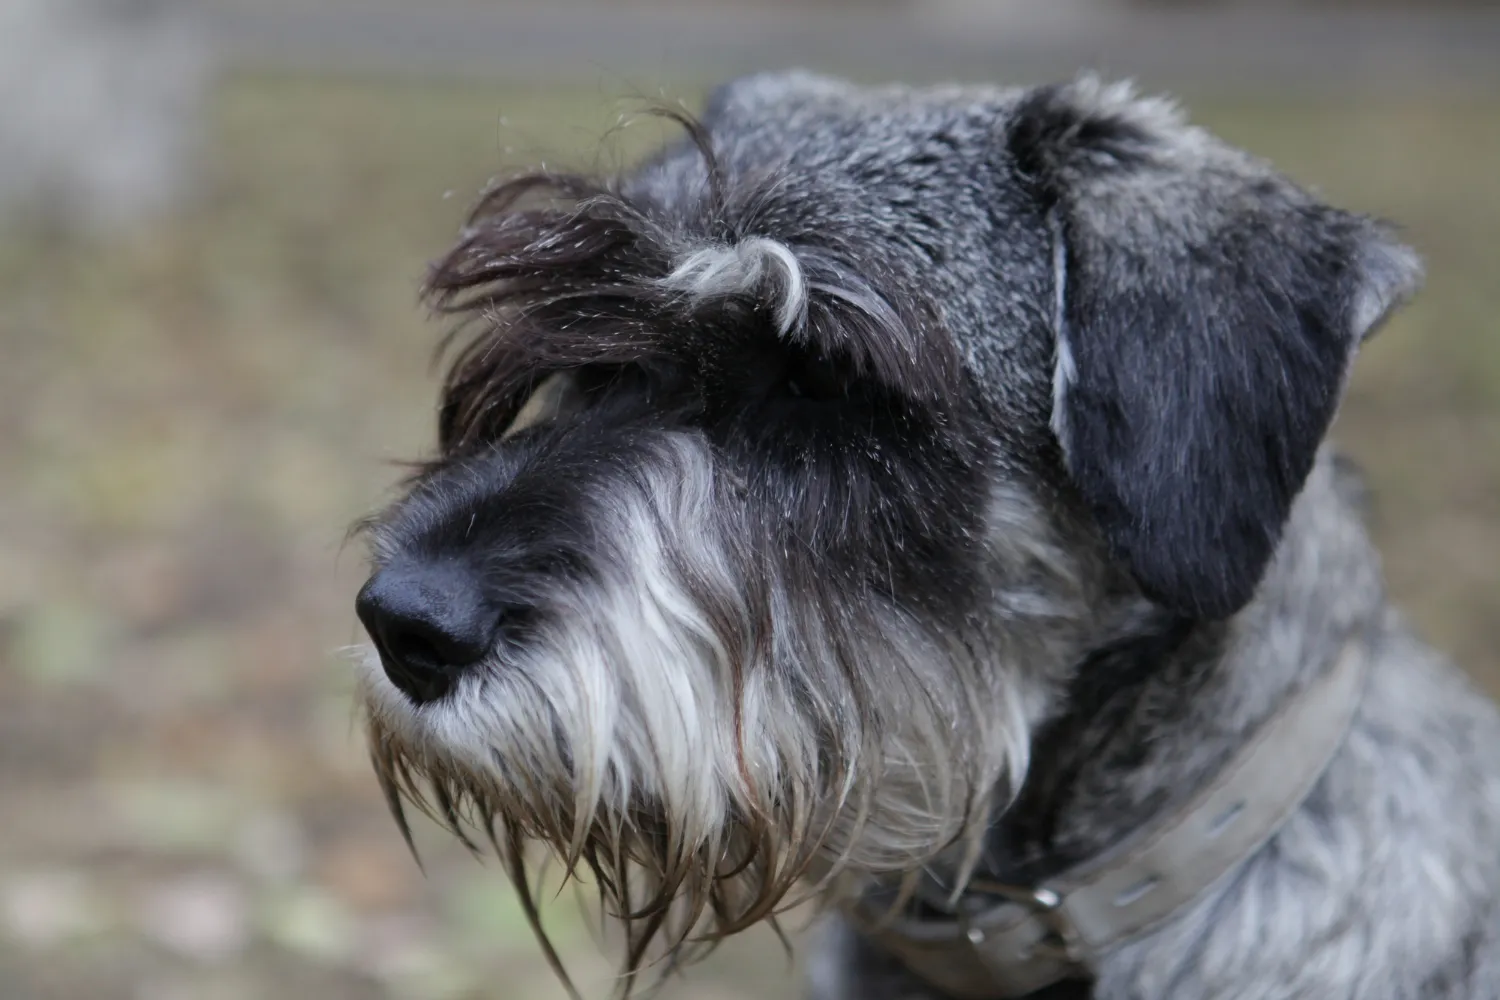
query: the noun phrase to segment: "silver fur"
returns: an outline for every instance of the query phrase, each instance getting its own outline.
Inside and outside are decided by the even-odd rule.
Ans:
[[[792,330],[806,317],[806,290],[802,267],[794,252],[782,243],[761,237],[750,237],[731,246],[706,247],[686,254],[664,281],[664,286],[697,299],[704,298],[746,296],[761,297],[761,283],[768,274],[777,285],[769,300],[774,304],[778,332],[784,335]]]

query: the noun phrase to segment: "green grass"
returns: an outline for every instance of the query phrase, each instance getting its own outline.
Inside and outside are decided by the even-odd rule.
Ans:
[[[644,106],[589,87],[569,91],[352,80],[238,78],[218,94],[203,145],[204,185],[176,218],[102,241],[76,242],[36,229],[0,237],[0,780],[0,887],[12,903],[29,892],[90,913],[45,941],[11,942],[0,923],[0,978],[71,996],[130,997],[157,986],[191,996],[472,997],[531,1000],[557,995],[492,867],[483,871],[441,839],[424,834],[433,879],[418,880],[381,808],[350,721],[347,669],[333,652],[356,637],[349,603],[359,575],[359,552],[339,552],[345,525],[370,508],[397,474],[388,462],[421,454],[430,436],[434,383],[426,364],[436,333],[415,302],[424,263],[447,247],[471,198],[488,177],[540,160],[606,168],[627,161],[662,135],[659,122],[614,131],[607,155],[596,144],[624,112]],[[1493,245],[1500,222],[1500,101],[1441,104],[1221,103],[1195,108],[1195,117],[1345,204],[1397,219],[1429,260],[1429,290],[1365,350],[1338,433],[1372,474],[1393,589],[1425,630],[1490,685],[1500,689],[1500,290]],[[151,939],[150,894],[180,875],[206,871],[238,888],[249,934],[229,956],[191,962]],[[785,964],[764,942],[730,950],[702,975],[692,996],[736,1000],[780,994]],[[562,905],[551,909],[586,978],[603,976],[587,934]]]

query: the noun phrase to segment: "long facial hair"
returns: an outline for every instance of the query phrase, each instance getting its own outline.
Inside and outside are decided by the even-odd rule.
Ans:
[[[367,663],[363,691],[373,763],[394,817],[411,842],[403,803],[413,804],[475,849],[483,838],[503,861],[550,962],[568,979],[540,923],[532,844],[547,846],[567,877],[587,878],[625,934],[623,994],[660,950],[672,966],[808,897],[828,896],[853,876],[914,872],[937,857],[954,858],[959,881],[976,860],[992,812],[1019,785],[1044,686],[1024,666],[1056,661],[1074,613],[1077,582],[1031,499],[989,490],[982,444],[962,434],[965,406],[955,356],[920,306],[899,307],[877,291],[881,278],[852,267],[853,247],[753,240],[755,193],[733,195],[700,129],[687,121],[705,162],[702,202],[686,222],[581,178],[531,174],[500,186],[483,199],[459,245],[434,268],[427,287],[436,307],[462,321],[440,411],[440,459],[419,471],[408,499],[371,527],[378,560],[406,509],[437,517],[502,440],[536,388],[556,372],[680,372],[715,334],[757,324],[796,349],[826,353],[873,398],[870,436],[799,450],[799,479],[752,476],[712,433],[654,416],[628,433],[589,413],[514,440],[542,468],[549,450],[590,455],[591,478],[577,486],[587,530],[587,580],[560,580],[536,596],[550,611],[519,643],[469,673],[443,702],[414,708]],[[670,396],[620,392],[646,407],[675,412]],[[752,440],[757,432],[730,414],[727,441]],[[848,461],[862,452],[882,456],[851,475]],[[621,381],[615,374],[594,390],[604,399]]]

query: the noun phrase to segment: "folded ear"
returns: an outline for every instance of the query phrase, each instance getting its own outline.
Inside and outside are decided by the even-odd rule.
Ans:
[[[1054,233],[1056,357],[1052,422],[1070,474],[1118,557],[1149,596],[1187,615],[1226,617],[1251,600],[1336,410],[1356,347],[1420,282],[1420,262],[1380,224],[1322,204],[1262,163],[1183,122],[1170,103],[1133,98],[1128,88],[1086,81],[1034,91],[1022,101],[1008,131],[1008,148],[1019,174],[1041,200]]]

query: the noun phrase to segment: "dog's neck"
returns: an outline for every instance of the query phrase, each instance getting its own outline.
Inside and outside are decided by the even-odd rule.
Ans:
[[[1008,884],[1031,885],[1102,852],[1211,779],[1292,689],[1326,668],[1346,641],[1378,619],[1384,602],[1378,558],[1350,508],[1358,506],[1359,485],[1331,454],[1324,454],[1295,507],[1275,559],[1253,603],[1228,623],[1191,622],[1161,611],[1143,617],[1136,629],[1088,649],[1055,715],[1040,727],[1033,742],[1030,772],[1018,798],[996,823],[980,866],[982,874]]]

